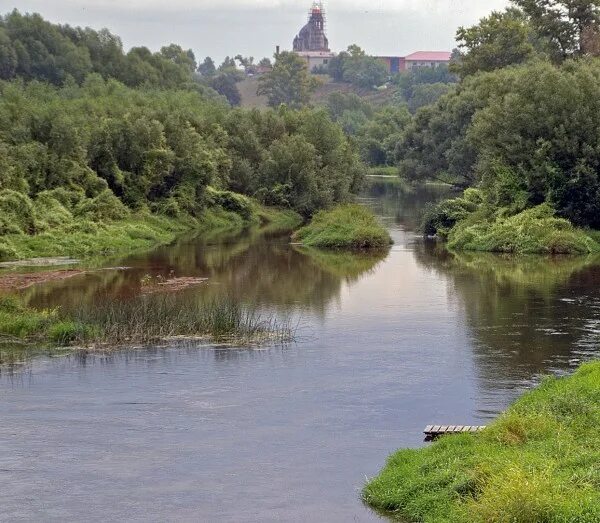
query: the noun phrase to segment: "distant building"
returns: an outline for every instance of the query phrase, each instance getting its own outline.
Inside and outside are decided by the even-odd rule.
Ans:
[[[381,56],[377,57],[386,65],[390,74],[394,74],[417,67],[437,67],[441,65],[449,65],[452,53],[443,51],[419,51],[404,57],[398,56]]]
[[[307,24],[303,27],[293,41],[293,51],[306,60],[308,69],[312,72],[315,68],[322,67],[326,67],[335,54],[330,51],[329,42],[325,33],[325,22],[326,20],[322,2],[314,2],[311,8]]]
[[[402,71],[406,70],[405,57],[393,56],[380,56],[376,57],[385,64],[390,74],[396,74]]]
[[[440,65],[448,65],[451,60],[452,53],[444,51],[439,52],[425,51],[419,51],[405,57],[406,70],[415,67],[436,67]]]

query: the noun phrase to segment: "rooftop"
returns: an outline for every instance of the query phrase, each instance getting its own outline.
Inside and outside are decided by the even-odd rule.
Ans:
[[[418,51],[407,56],[404,58],[408,61],[434,61],[449,62],[451,58],[452,54],[451,52],[441,51]]]

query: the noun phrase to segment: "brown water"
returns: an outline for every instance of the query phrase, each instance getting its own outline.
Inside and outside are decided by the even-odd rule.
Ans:
[[[442,196],[439,190],[427,189],[408,194],[390,182],[372,182],[363,202],[373,208],[389,228],[396,243],[387,257],[361,257],[304,251],[289,245],[287,236],[251,234],[220,241],[187,240],[145,255],[107,262],[127,269],[105,270],[30,289],[23,294],[32,306],[86,307],[105,299],[126,299],[137,292],[145,274],[209,277],[209,283],[183,292],[181,300],[226,294],[298,322],[298,343],[256,350],[189,346],[125,351],[109,355],[38,357],[16,367],[0,367],[0,521],[374,521],[379,517],[361,504],[358,494],[366,476],[375,475],[392,449],[423,446],[421,430],[431,423],[484,424],[545,373],[563,373],[596,354],[600,327],[600,266],[592,259],[575,258],[514,260],[484,255],[454,257],[435,244],[425,242],[413,231],[424,204]]]

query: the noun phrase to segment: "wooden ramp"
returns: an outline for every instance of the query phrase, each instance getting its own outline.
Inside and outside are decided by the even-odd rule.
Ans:
[[[484,430],[487,426],[474,426],[452,425],[429,425],[425,428],[424,433],[427,439],[431,440],[441,436],[449,434],[468,433],[478,432]]]

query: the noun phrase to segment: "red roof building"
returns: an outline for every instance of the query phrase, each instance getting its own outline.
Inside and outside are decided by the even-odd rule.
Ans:
[[[413,67],[435,67],[444,64],[449,64],[453,53],[444,51],[420,51],[411,54],[405,57],[406,68],[409,69]]]

